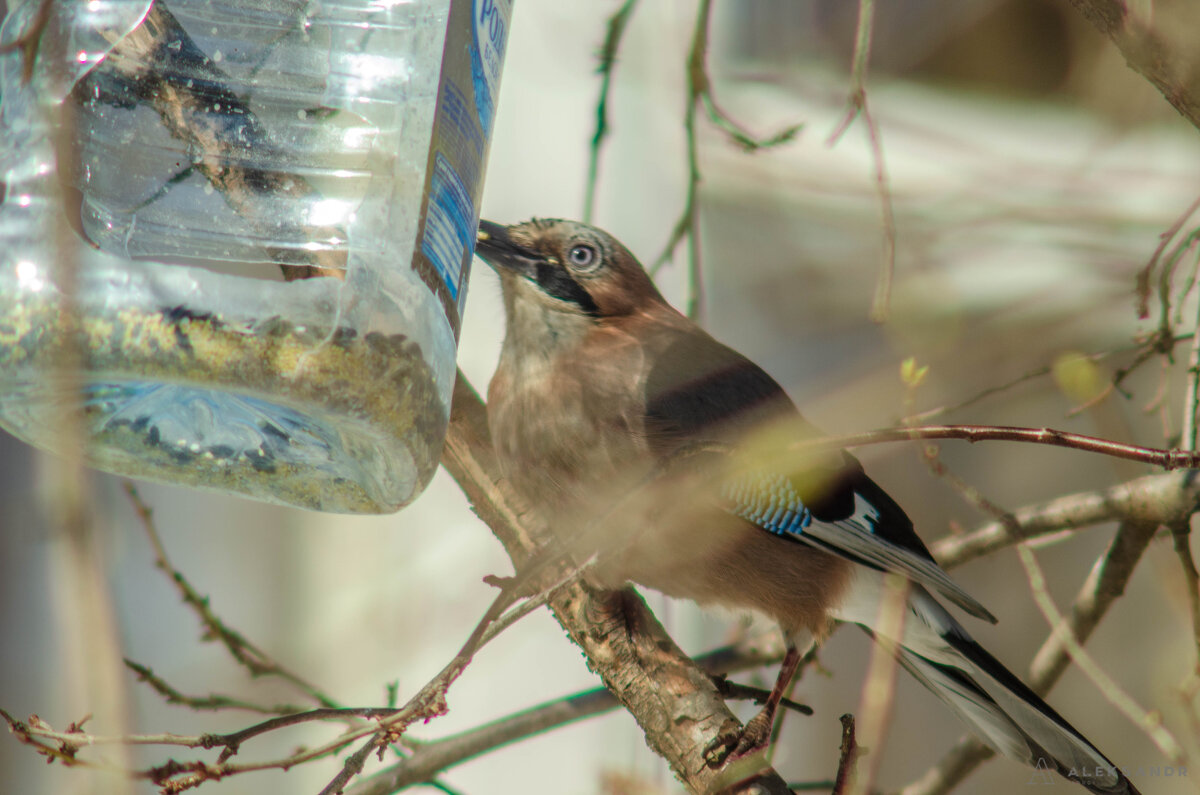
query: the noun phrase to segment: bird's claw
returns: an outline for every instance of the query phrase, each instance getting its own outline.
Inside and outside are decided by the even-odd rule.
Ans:
[[[763,711],[746,723],[744,727],[739,726],[736,721],[730,720],[723,725],[717,737],[704,748],[703,755],[709,767],[720,767],[730,760],[742,757],[765,748],[769,742],[774,716]]]
[[[707,764],[712,768],[720,767],[729,757],[738,744],[742,733],[740,725],[735,721],[730,719],[723,724],[716,738],[706,745],[702,752]]]

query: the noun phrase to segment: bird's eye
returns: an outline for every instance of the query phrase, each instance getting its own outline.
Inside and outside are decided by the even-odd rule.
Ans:
[[[593,266],[598,261],[598,254],[596,249],[590,245],[582,244],[576,244],[568,251],[568,261],[573,267],[583,269]]]

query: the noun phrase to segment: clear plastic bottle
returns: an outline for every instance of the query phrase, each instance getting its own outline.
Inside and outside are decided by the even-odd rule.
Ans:
[[[155,0],[87,0],[76,3],[27,1],[11,10],[0,39],[38,42],[0,57],[0,338],[0,425],[36,446],[80,450],[98,468],[159,481],[181,483],[321,510],[363,512],[393,511],[418,495],[436,469],[449,412],[456,345],[511,0]]]

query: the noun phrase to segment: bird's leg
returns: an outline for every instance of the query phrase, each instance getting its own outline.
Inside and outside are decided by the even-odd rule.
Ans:
[[[769,742],[777,709],[801,661],[802,655],[796,644],[789,643],[774,686],[760,711],[742,727],[731,724],[723,728],[719,736],[705,748],[704,755],[710,765],[719,766],[729,759],[739,757],[764,748]]]

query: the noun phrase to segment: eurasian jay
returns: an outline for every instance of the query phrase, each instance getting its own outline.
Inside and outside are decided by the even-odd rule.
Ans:
[[[636,258],[609,234],[578,222],[537,219],[510,227],[481,221],[476,251],[500,276],[508,324],[499,363],[488,390],[489,429],[504,473],[518,493],[542,511],[564,553],[592,563],[589,576],[606,587],[637,583],[676,597],[763,613],[780,623],[789,647],[775,687],[763,710],[737,735],[717,739],[733,757],[766,745],[778,703],[805,649],[826,636],[835,622],[855,623],[875,637],[886,572],[897,572],[909,580],[906,619],[897,641],[899,663],[952,708],[991,748],[1026,764],[1055,770],[1096,793],[1137,793],[1132,784],[1103,754],[968,635],[934,593],[979,619],[996,620],[938,566],[898,504],[844,451],[796,455],[793,441],[820,436],[801,416],[782,388],[757,365],[717,341],[666,302]]]

